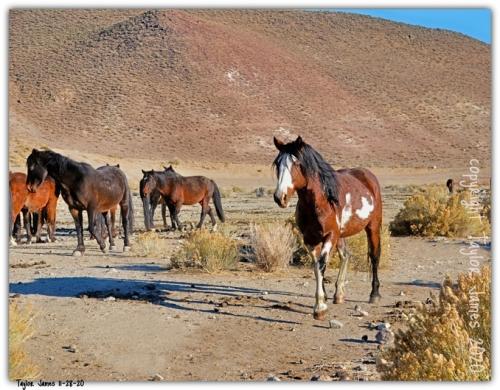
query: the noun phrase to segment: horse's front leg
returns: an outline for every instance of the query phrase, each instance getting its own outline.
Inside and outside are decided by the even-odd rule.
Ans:
[[[334,245],[334,240],[329,235],[322,244],[316,246],[311,253],[314,260],[314,270],[316,282],[316,291],[315,298],[316,300],[313,313],[315,319],[320,320],[325,319],[327,310],[326,297],[324,286],[324,274],[328,260],[329,255],[331,250]]]
[[[83,238],[83,218],[82,211],[74,208],[71,208],[70,206],[69,210],[74,220],[77,236],[78,243],[77,247],[73,252],[73,256],[81,256],[85,253],[85,248]]]
[[[27,209],[23,209],[22,211],[24,228],[26,232],[27,238],[27,244],[31,244],[32,240],[31,220],[31,216],[29,211]],[[33,217],[33,222],[35,222],[34,219]]]
[[[334,297],[334,303],[339,304],[344,303],[344,295],[345,297],[344,287],[345,279],[347,272],[349,258],[349,254],[346,243],[344,239],[339,239],[337,246],[340,259],[340,264],[338,277],[336,283],[336,291]]]

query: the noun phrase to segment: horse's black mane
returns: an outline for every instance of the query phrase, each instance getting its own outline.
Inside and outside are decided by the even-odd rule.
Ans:
[[[311,177],[317,174],[323,190],[327,199],[331,203],[338,204],[339,200],[339,183],[338,183],[335,170],[323,158],[314,148],[302,141],[298,142],[296,141],[285,145],[274,161],[272,166],[277,167],[285,154],[291,154],[299,160],[302,172],[307,177]]]

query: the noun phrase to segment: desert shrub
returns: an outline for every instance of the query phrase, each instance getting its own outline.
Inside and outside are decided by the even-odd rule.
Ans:
[[[394,235],[441,236],[453,237],[480,236],[484,234],[489,234],[490,227],[488,222],[484,219],[474,218],[463,203],[469,201],[470,197],[470,193],[466,191],[453,194],[449,194],[447,189],[439,187],[432,187],[415,194],[405,201],[403,209],[398,212],[395,218],[390,224],[390,231]]]
[[[253,225],[251,229],[250,238],[251,245],[255,254],[255,262],[258,268],[266,272],[273,272],[287,267],[293,258],[293,254],[296,247],[296,239],[289,225],[281,223],[266,223],[268,224]]]
[[[460,275],[455,286],[448,277],[441,288],[439,301],[431,307],[421,307],[409,320],[407,329],[396,332],[394,345],[382,351],[378,359],[377,368],[381,374],[383,380],[412,380],[467,381],[490,380],[491,374],[491,268],[485,265],[480,272]]]
[[[368,243],[366,233],[362,231],[359,233],[345,239],[347,244],[348,251],[350,255],[349,260],[349,269],[352,270],[362,272],[369,272],[371,269],[371,263],[368,257]],[[381,230],[381,256],[379,262],[379,269],[383,269],[388,267],[390,260],[390,235],[388,226],[384,225]],[[340,265],[340,259],[337,252],[331,254],[331,258],[329,266],[333,268],[338,268]]]
[[[263,187],[259,187],[255,189],[255,193],[256,197],[263,197],[265,194],[265,188]]]
[[[166,239],[161,238],[159,234],[153,231],[148,232],[140,233],[135,238],[133,249],[134,254],[141,257],[167,258],[169,249],[168,242]]]
[[[181,249],[172,257],[172,266],[175,268],[183,268],[190,267],[199,268],[210,273],[234,268],[237,263],[239,254],[237,241],[224,231],[220,232],[211,232],[201,228],[190,233],[183,243]]]
[[[244,192],[243,188],[242,188],[238,186],[233,186],[231,189],[232,192],[235,193],[240,193]]]
[[[9,376],[10,380],[25,379],[34,379],[38,377],[39,373],[37,367],[31,363],[26,353],[24,346],[26,340],[32,336],[32,321],[34,316],[32,310],[29,308],[22,309],[17,303],[9,302],[9,326],[8,330],[9,340]]]

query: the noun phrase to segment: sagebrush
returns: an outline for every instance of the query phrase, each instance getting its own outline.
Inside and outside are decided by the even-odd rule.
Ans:
[[[422,306],[407,322],[407,329],[398,331],[395,336],[394,345],[382,352],[378,359],[377,368],[381,374],[383,380],[418,381],[428,380],[445,381],[485,381],[491,379],[491,267],[485,266],[478,272],[460,275],[455,285],[448,277],[441,288],[438,303],[429,307]]]
[[[169,247],[167,239],[161,238],[159,234],[154,231],[150,231],[142,233],[136,235],[134,242],[133,251],[137,256],[142,257],[167,258],[169,251]]]
[[[9,323],[8,327],[9,343],[9,376],[10,380],[24,379],[29,380],[36,379],[39,375],[38,368],[32,364],[25,350],[25,342],[33,335],[32,324],[34,316],[33,312],[30,307],[21,308],[16,302],[9,302]]]
[[[255,256],[255,263],[257,267],[266,272],[272,272],[278,270],[282,270],[288,267],[293,258],[293,256],[296,246],[296,239],[289,225],[284,223],[267,223],[267,224],[252,225],[250,236],[250,245],[252,246]]]
[[[213,232],[203,229],[199,229],[190,233],[182,244],[181,248],[172,258],[171,263],[174,268],[182,268],[191,267],[198,268],[210,273],[225,270],[233,269],[236,265],[239,259],[238,242],[226,232]]]
[[[490,226],[488,218],[479,218],[480,212],[475,212],[464,205],[471,202],[471,196],[469,191],[462,191],[454,194],[450,194],[447,189],[440,187],[429,187],[415,194],[405,201],[404,206],[398,213],[395,218],[390,224],[390,230],[393,235],[400,236],[412,235],[432,237],[436,236],[457,237],[478,236],[489,235],[490,231]]]

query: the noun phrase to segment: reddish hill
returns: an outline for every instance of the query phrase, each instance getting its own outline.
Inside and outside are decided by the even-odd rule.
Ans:
[[[272,135],[302,135],[336,165],[405,166],[458,166],[471,157],[482,157],[486,165],[490,160],[491,46],[459,34],[404,25],[357,15],[295,11],[195,11],[173,10],[149,11],[135,10],[15,10],[10,12],[9,112],[11,149],[34,143],[109,155],[199,161],[270,163],[273,156]]]

